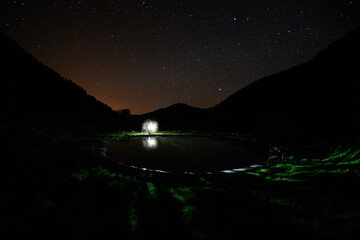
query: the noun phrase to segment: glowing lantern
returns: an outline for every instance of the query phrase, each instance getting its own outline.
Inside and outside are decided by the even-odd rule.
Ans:
[[[147,132],[149,134],[153,134],[157,132],[158,130],[158,123],[156,121],[150,120],[146,120],[142,125],[142,130],[143,132]]]

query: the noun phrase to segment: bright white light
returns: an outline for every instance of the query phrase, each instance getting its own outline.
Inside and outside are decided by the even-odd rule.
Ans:
[[[158,139],[157,141],[156,137],[146,137],[148,138],[143,138],[142,141],[144,148],[148,150],[152,150],[157,148],[158,146]]]
[[[155,121],[151,120],[147,120],[143,123],[142,127],[142,131],[145,132],[147,132],[149,134],[153,134],[157,132],[158,130],[158,123]]]

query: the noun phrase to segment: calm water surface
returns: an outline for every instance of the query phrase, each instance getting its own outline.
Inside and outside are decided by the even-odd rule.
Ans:
[[[205,137],[163,136],[158,136],[154,137],[134,137],[112,142],[108,147],[107,152],[107,156],[113,160],[131,167],[141,168],[145,170],[155,170],[175,172],[206,172],[221,171],[229,169],[239,169],[248,167],[252,165],[261,164],[267,159],[267,149],[263,146],[245,146],[241,141],[218,140],[210,139]]]

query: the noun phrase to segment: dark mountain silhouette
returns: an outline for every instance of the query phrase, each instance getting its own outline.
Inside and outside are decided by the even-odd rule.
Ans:
[[[160,109],[153,112],[144,114],[139,116],[133,116],[130,119],[131,123],[130,125],[137,130],[141,130],[141,124],[144,120],[149,119],[155,119],[159,124],[163,130],[170,130],[174,131],[181,130],[203,130],[201,124],[201,120],[204,114],[206,114],[207,110],[203,109],[196,108],[182,103],[178,103],[170,106],[166,108]]]
[[[282,72],[264,78],[242,89],[212,109],[215,121],[220,123],[224,130],[231,131],[237,130],[279,136],[314,137],[337,138],[359,136],[359,112],[360,108],[359,87],[359,64],[358,59],[360,52],[360,29],[357,29],[330,45],[309,61]]]
[[[176,105],[141,116],[143,118],[153,118],[159,120],[161,129],[198,130],[237,132],[267,135],[276,137],[319,138],[329,139],[350,138],[357,138],[359,134],[360,85],[359,81],[360,29],[356,29],[327,47],[306,63],[300,64],[290,69],[261,79],[238,91],[216,106],[205,110],[188,107],[180,107]],[[184,122],[183,126],[178,125],[178,121],[166,122],[172,119],[179,119]],[[179,111],[173,111],[176,107]]]
[[[73,82],[62,77],[53,70],[39,62],[31,55],[25,51],[15,42],[2,34],[0,34],[1,84],[1,112],[2,110],[1,129],[4,131],[10,131],[22,129],[41,127],[55,127],[63,130],[74,131],[92,131],[96,129],[100,129],[111,128],[115,126],[118,114],[109,107],[90,96],[80,87]]]
[[[75,231],[65,223],[79,218],[75,215],[71,217],[71,212],[77,208],[77,204],[61,204],[71,199],[77,199],[77,194],[83,188],[77,188],[71,173],[77,172],[78,166],[86,164],[94,164],[99,158],[95,151],[102,146],[102,142],[93,140],[93,135],[100,132],[115,130],[118,123],[117,119],[119,115],[110,108],[89,95],[80,87],[71,81],[63,78],[57,73],[48,67],[43,65],[12,40],[0,34],[0,63],[1,95],[0,104],[1,108],[0,123],[1,149],[0,187],[2,191],[0,201],[6,203],[1,205],[0,213],[1,236],[13,236],[16,231],[21,235],[46,235],[57,234],[67,228],[67,233],[73,235]],[[57,207],[53,208],[49,211],[42,207],[42,201],[40,196],[49,196]],[[55,231],[54,226],[60,226]]]

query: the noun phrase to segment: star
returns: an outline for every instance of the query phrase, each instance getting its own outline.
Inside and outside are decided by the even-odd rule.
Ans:
[[[320,1],[306,1],[300,5],[297,0],[279,1],[188,1],[178,1],[174,4],[160,4],[160,1],[115,1],[111,0],[101,1],[94,0],[50,1],[36,5],[37,1],[11,0],[0,3],[0,31],[13,38],[38,58],[61,74],[77,83],[95,97],[99,98],[114,109],[129,108],[134,113],[143,113],[186,100],[188,105],[205,108],[213,106],[227,97],[225,93],[235,92],[247,85],[265,76],[287,69],[293,65],[305,61],[346,32],[360,25],[359,6],[354,0],[335,0],[331,4]],[[143,92],[143,98],[135,97],[137,92]],[[106,69],[104,76],[100,69]]]

